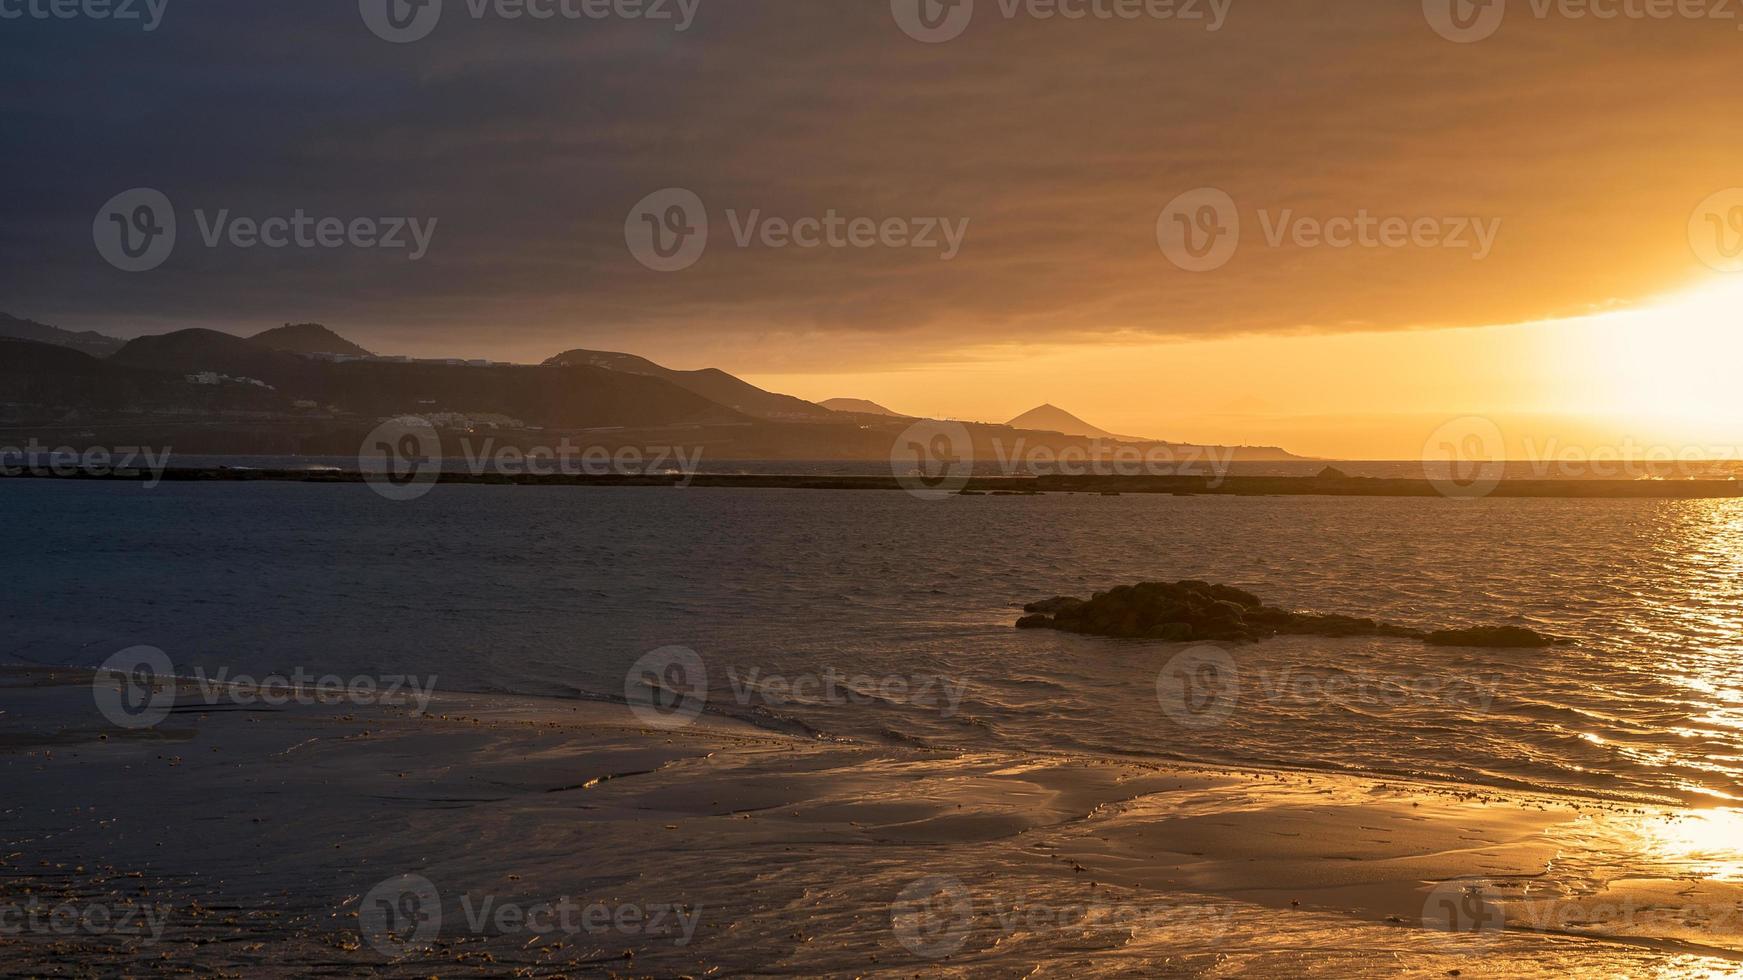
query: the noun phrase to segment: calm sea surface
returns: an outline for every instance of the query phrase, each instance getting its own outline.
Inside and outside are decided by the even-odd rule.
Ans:
[[[94,664],[136,643],[162,647],[182,670],[435,676],[441,689],[623,698],[626,672],[643,653],[673,644],[695,649],[708,668],[708,709],[817,735],[1085,755],[1148,756],[1455,779],[1634,799],[1718,803],[1743,797],[1743,501],[1617,501],[1048,496],[920,501],[898,493],[439,486],[418,502],[390,503],[360,485],[139,485],[0,480],[1,663]],[[1177,717],[1157,695],[1157,675],[1185,646],[1014,631],[1021,603],[1143,580],[1184,578],[1240,584],[1274,603],[1428,626],[1521,623],[1578,641],[1550,651],[1445,650],[1407,641],[1289,639],[1236,648],[1237,699],[1223,715]]]

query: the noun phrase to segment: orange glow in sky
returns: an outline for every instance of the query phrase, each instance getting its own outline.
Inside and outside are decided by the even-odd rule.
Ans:
[[[1743,387],[1734,380],[1743,358],[1743,277],[1723,277],[1635,308],[1560,320],[1470,329],[1298,336],[1247,336],[1197,341],[982,347],[934,365],[868,374],[811,373],[750,375],[751,382],[808,399],[863,396],[902,413],[1001,422],[1049,401],[1109,430],[1172,440],[1280,446],[1301,454],[1331,458],[1417,459],[1429,434],[1449,418],[1479,414],[1500,424],[1515,459],[1562,446],[1709,448],[1734,456],[1743,440]]]

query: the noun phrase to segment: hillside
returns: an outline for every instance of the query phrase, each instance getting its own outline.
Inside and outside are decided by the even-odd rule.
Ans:
[[[879,404],[868,400],[849,398],[835,398],[818,403],[822,407],[834,412],[843,413],[884,416],[894,418],[906,418],[911,417],[893,411]]]
[[[842,412],[758,388],[719,370],[673,371],[634,355],[574,350],[540,365],[468,364],[373,357],[329,358],[326,350],[285,351],[273,342],[342,350],[358,348],[322,327],[270,330],[265,342],[194,328],[130,341],[108,358],[99,359],[67,347],[26,340],[0,340],[0,417],[13,427],[77,423],[93,432],[125,430],[126,438],[208,452],[346,452],[381,419],[402,414],[432,417],[443,428],[479,428],[502,440],[545,446],[578,431],[586,444],[699,446],[716,459],[885,460],[914,419],[866,401],[834,400]],[[1003,425],[970,425],[977,459],[1005,459],[1012,451],[1096,452],[1091,440],[1141,441],[1110,434],[1050,405]],[[1271,447],[1237,447],[1214,458],[1276,460],[1297,458]],[[1173,451],[1200,447],[1141,440]]]
[[[0,313],[0,337],[32,341],[72,349],[97,357],[103,357],[112,354],[124,345],[122,340],[91,331],[74,332],[34,321]]]
[[[264,348],[249,340],[209,330],[196,329],[133,340],[107,361],[56,359],[40,351],[31,352],[30,369],[11,372],[0,387],[0,401],[41,408],[152,413],[177,410],[191,404],[209,403],[213,392],[240,392],[252,409],[292,416],[317,410],[325,416],[373,419],[399,414],[501,415],[538,427],[569,429],[747,422],[744,416],[660,379],[588,366],[459,366],[436,362],[369,360],[332,362]],[[102,395],[105,384],[128,390],[130,396],[120,399]],[[23,382],[33,374],[43,382],[35,387]]]
[[[669,369],[636,355],[578,349],[565,352],[547,360],[546,365],[586,365],[616,372],[659,378],[746,415],[773,421],[828,421],[834,415],[829,409],[794,397],[766,391],[716,368],[686,371]]]
[[[1128,442],[1154,442],[1159,440],[1143,437],[1118,435],[1093,425],[1064,410],[1050,404],[1045,404],[1013,419],[1006,423],[1010,428],[1053,432],[1089,438]]]
[[[319,354],[361,357],[372,356],[370,352],[358,345],[340,336],[322,324],[314,323],[287,324],[268,330],[249,338],[255,344],[276,350],[304,354]]]

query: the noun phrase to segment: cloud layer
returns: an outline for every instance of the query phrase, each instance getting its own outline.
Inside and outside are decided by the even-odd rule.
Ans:
[[[734,351],[731,364],[751,371],[893,366],[995,343],[1090,343],[1117,338],[1406,329],[1523,321],[1629,302],[1704,274],[1689,244],[1690,213],[1713,192],[1742,183],[1743,118],[1734,107],[1742,45],[1739,21],[1574,18],[1560,8],[1515,2],[1494,37],[1464,45],[1438,35],[1419,5],[1234,0],[1225,22],[1093,16],[1138,5],[1067,3],[1091,16],[1043,18],[1012,0],[981,0],[960,37],[932,45],[909,38],[884,0],[702,0],[687,31],[643,18],[511,19],[449,0],[434,31],[412,44],[381,41],[351,3],[281,5],[171,0],[154,32],[112,21],[19,19],[0,23],[8,152],[0,162],[0,308],[67,326],[128,333],[191,325],[244,328],[321,319],[375,348],[525,358],[585,343],[662,353]],[[436,218],[440,223],[427,258],[371,249],[205,247],[194,216],[285,217],[300,209],[310,216]],[[969,224],[959,256],[918,248],[739,248],[732,225],[751,214],[780,218],[948,219]],[[161,189],[175,205],[180,227],[175,254],[156,271],[128,275],[109,266],[92,246],[92,217],[110,196],[134,186]],[[665,187],[689,188],[706,204],[712,228],[706,255],[682,273],[650,272],[625,246],[625,222],[637,201]],[[1172,199],[1201,187],[1226,192],[1242,222],[1239,249],[1215,271],[1183,272],[1157,245],[1157,220]],[[1449,243],[1334,247],[1341,220],[1372,227],[1493,228],[1486,250]]]

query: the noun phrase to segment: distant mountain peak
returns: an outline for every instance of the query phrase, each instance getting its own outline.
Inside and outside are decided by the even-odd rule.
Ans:
[[[276,350],[302,354],[318,354],[363,357],[372,356],[371,352],[346,339],[319,323],[288,324],[268,330],[249,338],[254,343]]]
[[[1011,428],[1062,433],[1067,435],[1130,442],[1150,442],[1155,440],[1144,437],[1119,435],[1093,425],[1066,411],[1048,402],[1005,423]]]
[[[895,418],[909,418],[910,416],[893,411],[877,403],[865,399],[845,398],[835,398],[818,403],[823,407],[832,411],[841,413],[885,416]]]

